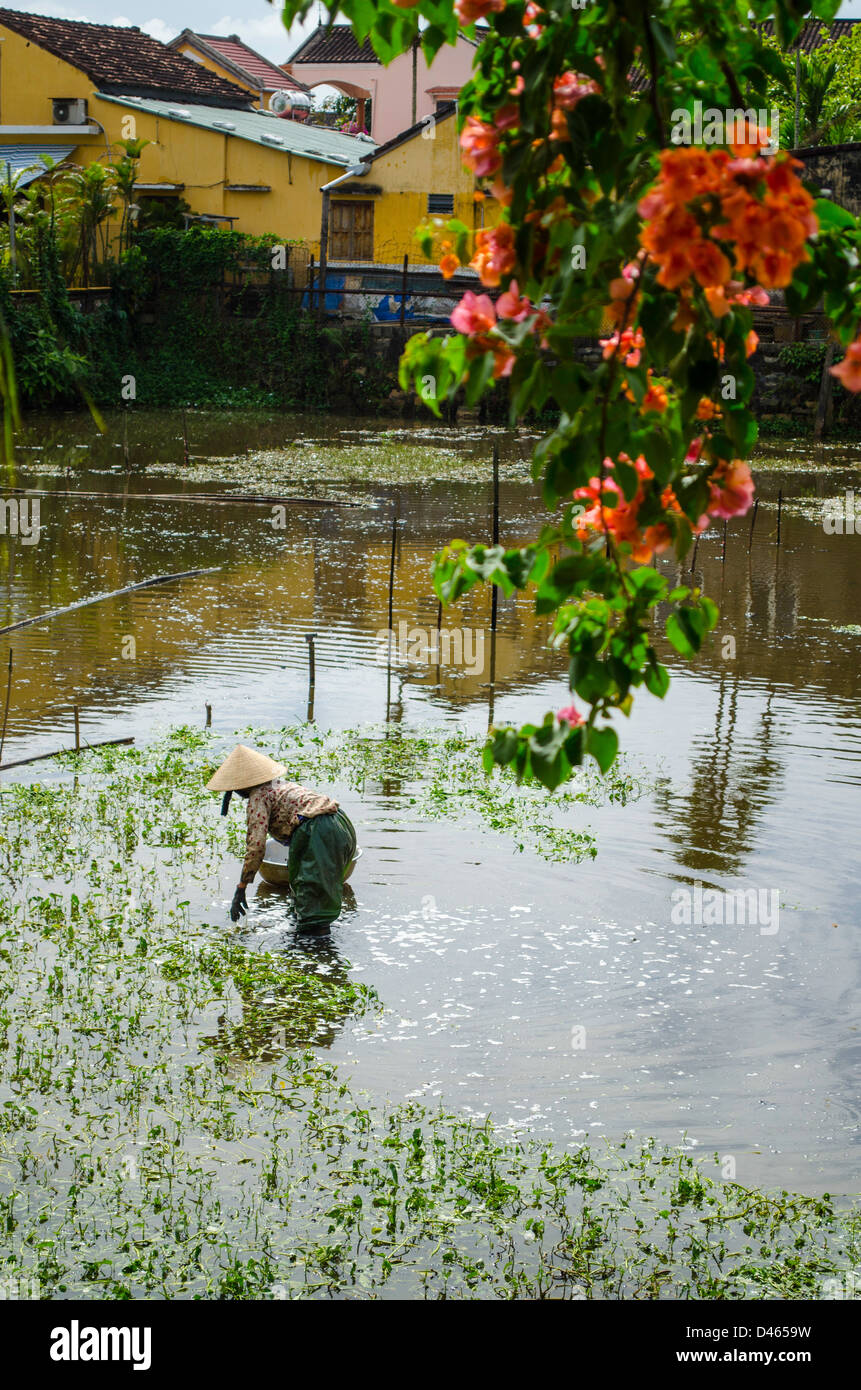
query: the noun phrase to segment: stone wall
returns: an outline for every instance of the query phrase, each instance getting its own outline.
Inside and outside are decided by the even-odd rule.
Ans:
[[[820,190],[829,190],[830,198],[857,216],[861,214],[861,142],[837,145],[805,148],[794,152],[804,163],[807,176],[817,184]]]

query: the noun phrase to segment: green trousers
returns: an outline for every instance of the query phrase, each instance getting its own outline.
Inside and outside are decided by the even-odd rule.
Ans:
[[[355,852],[357,842],[355,829],[347,816],[341,810],[307,819],[300,824],[291,836],[288,869],[299,928],[307,928],[330,924],[339,916],[342,904],[343,876]]]

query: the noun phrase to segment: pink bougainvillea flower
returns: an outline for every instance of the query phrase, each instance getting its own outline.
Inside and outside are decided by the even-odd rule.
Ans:
[[[754,494],[754,483],[748,465],[739,458],[731,461],[719,460],[717,467],[709,479],[710,500],[707,508],[713,517],[723,519],[745,514],[751,505]]]
[[[518,322],[522,322],[535,312],[528,297],[521,297],[517,280],[512,278],[506,291],[499,296],[496,305],[497,312],[500,318]]]
[[[568,71],[562,75],[556,78],[553,85],[553,98],[555,106],[567,110],[573,110],[579,102],[586,96],[599,93],[600,89],[597,83],[584,74]]]
[[[511,103],[499,108],[495,114],[493,123],[496,129],[501,132],[508,130],[516,126],[520,123],[520,112],[518,106],[512,103]]]
[[[471,291],[467,291],[450,316],[450,321],[456,330],[470,337],[490,331],[496,324],[496,311],[490,297],[486,295],[477,296]]]
[[[856,393],[861,390],[861,337],[850,344],[842,361],[829,369],[830,373],[839,380],[847,391]]]
[[[556,715],[557,721],[561,723],[564,722],[574,727],[583,724],[585,721],[580,713],[573,704],[569,706],[559,710]]]
[[[498,132],[494,126],[474,116],[468,115],[460,139],[464,163],[479,177],[486,177],[494,174],[500,169],[502,162],[498,147]]]

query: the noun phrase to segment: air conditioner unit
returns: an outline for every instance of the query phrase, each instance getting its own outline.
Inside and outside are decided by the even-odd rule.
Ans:
[[[53,124],[67,126],[86,125],[88,120],[87,109],[87,100],[78,98],[73,99],[58,98],[52,99],[53,115]]]

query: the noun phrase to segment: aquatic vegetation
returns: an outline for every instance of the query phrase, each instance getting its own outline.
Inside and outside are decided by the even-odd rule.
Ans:
[[[276,732],[247,729],[242,736],[271,746],[297,779],[313,775],[314,779],[342,782],[361,793],[369,782],[400,790],[411,810],[430,818],[477,819],[487,827],[513,837],[519,852],[527,848],[550,860],[574,862],[598,854],[595,838],[582,828],[559,822],[564,814],[581,805],[601,806],[608,802],[622,804],[640,797],[645,783],[630,770],[631,762],[621,759],[603,778],[595,769],[583,767],[569,786],[550,797],[541,789],[518,787],[511,769],[496,769],[487,777],[481,770],[482,739],[446,729],[408,733],[400,727],[373,726],[364,730],[322,732],[303,724]]]
[[[480,455],[466,443],[460,433],[443,442],[438,431],[374,431],[362,443],[346,439],[336,443],[311,437],[292,441],[289,447],[248,451],[240,456],[194,458],[186,469],[189,480],[201,483],[241,480],[243,489],[273,492],[286,486],[307,491],[324,482],[328,496],[333,486],[364,484],[375,492],[383,480],[387,485],[444,482],[488,482],[490,474],[486,433],[482,438]],[[516,458],[502,463],[502,476],[526,482],[529,477],[528,462]],[[154,465],[149,472],[174,475],[174,466],[170,462]],[[338,495],[351,499],[354,495],[345,488]]]
[[[558,1148],[442,1109],[374,1102],[320,1052],[339,1029],[383,1007],[372,989],[299,948],[259,950],[250,934],[196,919],[188,895],[191,882],[210,882],[236,849],[237,821],[224,821],[202,787],[204,770],[219,757],[210,736],[184,728],[148,748],[111,748],[68,759],[54,780],[3,786],[0,871],[0,1280],[25,1280],[45,1298],[281,1299],[331,1296],[461,1298],[806,1298],[819,1296],[861,1261],[861,1220],[825,1198],[760,1193],[720,1179],[717,1161],[630,1138],[615,1146]],[[381,775],[417,788],[426,759],[435,784],[461,790],[475,751],[465,736],[339,739],[308,730],[280,732],[293,769],[320,763],[354,786]]]

